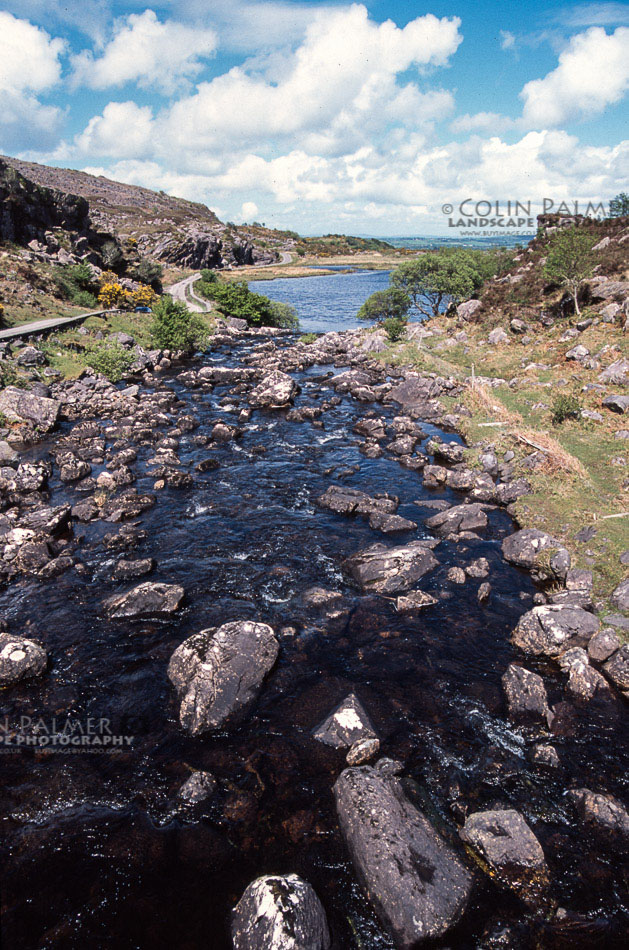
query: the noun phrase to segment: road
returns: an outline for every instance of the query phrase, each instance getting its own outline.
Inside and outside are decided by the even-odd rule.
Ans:
[[[212,308],[210,302],[202,299],[194,294],[193,286],[195,282],[201,278],[201,273],[196,273],[166,288],[167,292],[176,300],[185,304],[191,312],[202,313],[210,312]]]
[[[0,330],[0,341],[20,337],[24,337],[59,328],[79,323],[91,316],[101,316],[107,314],[118,312],[114,310],[102,310],[100,311],[92,311],[69,317],[48,319],[23,324],[18,326]]]

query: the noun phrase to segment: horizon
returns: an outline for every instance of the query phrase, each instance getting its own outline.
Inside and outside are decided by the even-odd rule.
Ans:
[[[385,237],[468,238],[465,211],[520,202],[531,208],[531,216],[505,217],[502,227],[524,239],[545,202],[569,211],[578,203],[606,204],[629,180],[629,140],[623,139],[629,78],[629,5],[611,2],[556,5],[537,0],[517,10],[493,0],[431,3],[411,11],[405,0],[358,3],[281,0],[217,0],[209,11],[199,0],[4,0],[0,5],[0,80],[5,106],[0,121],[0,151],[23,160],[75,169],[206,204],[223,220],[264,222],[268,227],[311,235],[339,233]]]

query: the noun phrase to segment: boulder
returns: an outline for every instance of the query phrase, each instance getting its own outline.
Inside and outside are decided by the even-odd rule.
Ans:
[[[546,721],[549,713],[547,694],[542,677],[516,664],[511,664],[502,678],[502,683],[506,698],[510,717],[519,722],[530,723],[537,721]]]
[[[581,362],[588,357],[590,352],[588,348],[581,344],[579,344],[566,352],[565,357],[566,361],[574,361]]]
[[[614,684],[619,689],[625,692],[629,690],[629,644],[624,644],[603,666],[603,670],[605,674]]]
[[[629,359],[623,357],[615,361],[599,374],[598,379],[600,382],[612,385],[629,385]]]
[[[537,529],[529,528],[520,530],[504,539],[502,546],[502,552],[505,559],[509,562],[530,571],[538,572],[545,576],[554,576],[563,581],[570,566],[570,555],[566,548],[556,539],[547,533]]]
[[[219,728],[227,719],[243,711],[256,698],[264,679],[275,663],[280,647],[271,627],[265,624],[248,621],[236,621],[203,631],[188,638],[174,652],[168,665],[168,676],[178,692],[180,700],[179,716],[182,727],[194,735]]]
[[[321,742],[334,748],[349,748],[361,740],[377,738],[377,734],[365,710],[355,695],[350,693],[343,701],[313,732],[314,738]]]
[[[46,360],[44,353],[43,353],[35,347],[28,345],[19,354],[17,358],[18,365],[27,366],[37,366],[45,364]]]
[[[594,792],[586,788],[569,790],[567,795],[574,805],[581,819],[585,824],[613,837],[629,842],[629,814],[623,804],[611,795]]]
[[[603,663],[611,657],[621,646],[621,642],[618,636],[612,628],[604,628],[594,635],[589,642],[587,649],[588,655],[593,662]]]
[[[234,950],[327,950],[330,946],[330,937],[324,910],[312,886],[295,874],[283,875],[266,875],[255,880],[247,888],[233,912],[231,930]]]
[[[340,826],[358,876],[370,901],[383,922],[391,930],[397,948],[409,950],[428,940],[439,938],[459,920],[466,909],[472,887],[472,875],[422,813],[416,809],[406,797],[399,779],[383,770],[367,766],[344,769],[333,788]]]
[[[369,525],[372,529],[381,531],[386,534],[417,529],[417,524],[410,520],[394,514],[389,514],[379,511],[374,511],[369,518]]]
[[[47,432],[54,428],[60,411],[60,403],[53,399],[47,397],[35,395],[27,391],[12,386],[8,386],[0,392],[0,411],[9,422],[26,423],[36,428],[42,432]]]
[[[108,598],[104,602],[105,609],[109,616],[115,619],[140,618],[173,613],[178,609],[184,596],[184,590],[182,586],[153,582],[144,582],[126,593]]]
[[[190,804],[196,804],[206,799],[212,795],[216,789],[217,785],[216,779],[210,772],[204,771],[194,771],[179,790],[179,796],[186,802]]]
[[[629,611],[629,576],[619,584],[614,590],[611,595],[611,600],[614,605],[622,610]]]
[[[456,309],[457,316],[466,321],[469,321],[482,306],[481,300],[473,299],[459,304]]]
[[[486,558],[480,557],[468,565],[465,569],[465,573],[470,577],[481,579],[489,575],[489,563]]]
[[[488,337],[488,341],[490,345],[496,345],[509,342],[509,337],[505,330],[501,327],[497,327],[489,333]]]
[[[487,516],[480,504],[465,504],[452,507],[427,519],[425,523],[428,528],[439,535],[444,536],[465,531],[473,531],[487,526],[488,521]]]
[[[47,665],[48,659],[45,649],[36,641],[8,633],[0,633],[0,687],[8,686],[21,680],[37,676],[44,672]]]
[[[382,594],[393,594],[409,590],[418,580],[438,566],[438,562],[430,549],[436,545],[428,539],[421,539],[408,544],[390,548],[382,544],[375,544],[357,553],[345,561],[343,566],[364,589]]]
[[[601,624],[594,615],[580,607],[556,605],[542,605],[534,607],[521,617],[511,639],[513,643],[529,654],[556,657],[573,646],[587,647],[589,641],[597,632]]]
[[[255,408],[282,408],[290,404],[299,391],[299,387],[289,375],[278,370],[275,370],[265,376],[259,384],[249,395],[248,400],[250,405]]]
[[[359,490],[341,485],[333,485],[328,488],[324,494],[317,499],[317,504],[331,511],[348,515],[357,514],[369,517],[374,512],[390,514],[395,512],[399,503],[398,499],[391,495],[379,495],[373,497]]]
[[[534,901],[547,889],[549,882],[549,874],[543,851],[536,837],[522,816],[512,809],[477,812],[468,816],[460,833],[462,840],[474,850],[488,866],[493,875],[527,901]]]
[[[626,414],[629,410],[629,395],[611,395],[606,397],[602,401],[602,405],[606,408],[614,412],[621,414]],[[0,404],[0,410],[1,408],[1,402]]]
[[[610,699],[610,688],[604,677],[590,665],[588,655],[582,647],[572,647],[563,653],[559,658],[559,664],[562,670],[569,675],[567,690],[578,700],[589,701],[593,699]]]

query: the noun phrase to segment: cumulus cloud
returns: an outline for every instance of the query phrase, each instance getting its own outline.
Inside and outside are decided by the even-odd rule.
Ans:
[[[35,94],[44,93],[59,82],[61,75],[61,65],[60,58],[65,49],[65,44],[61,39],[51,38],[48,33],[27,21],[15,17],[5,11],[0,11],[0,91],[2,95],[2,107],[0,111],[0,145],[4,151],[10,152],[37,147],[45,148],[52,147],[57,140],[62,114],[57,107],[42,104]]]
[[[610,35],[602,27],[594,27],[573,37],[564,51],[560,54],[558,66],[543,78],[534,80],[525,85],[520,95],[524,101],[523,121],[530,126],[540,128],[550,128],[572,119],[588,118],[601,112],[608,106],[619,102],[629,87],[629,28],[619,27]]]
[[[501,114],[493,112],[480,112],[475,114],[465,114],[456,118],[450,125],[451,130],[456,133],[465,133],[484,131],[490,131],[495,133],[509,127],[514,124],[513,121]]]
[[[215,30],[185,25],[174,21],[161,22],[153,10],[148,9],[140,14],[133,14],[115,23],[112,37],[99,56],[95,57],[91,51],[85,51],[74,58],[75,82],[99,90],[135,82],[145,89],[158,89],[167,94],[172,93],[184,82],[196,76],[203,68],[201,61],[213,55],[218,44]]]
[[[129,158],[139,158],[147,156],[151,150],[151,142],[153,130],[153,117],[151,107],[140,107],[132,101],[118,103],[112,102],[107,105],[101,115],[93,117],[82,134],[77,137],[76,144],[83,153],[118,158],[122,154]]]
[[[251,201],[247,201],[242,204],[241,211],[241,218],[243,222],[252,222],[254,218],[258,215],[259,209],[256,203]]]

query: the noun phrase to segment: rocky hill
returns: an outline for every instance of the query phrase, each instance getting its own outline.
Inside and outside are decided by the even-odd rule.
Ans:
[[[36,195],[36,204],[46,203],[45,195],[57,195],[58,206],[80,206],[85,216],[89,212],[90,226],[96,231],[116,236],[122,246],[133,247],[141,256],[181,266],[195,268],[271,262],[278,259],[281,248],[286,245],[286,234],[268,229],[240,227],[222,223],[212,211],[204,205],[135,186],[74,170],[51,167],[0,156],[0,176],[6,179],[6,168],[14,171],[21,182],[21,191]],[[22,244],[21,235],[16,232],[14,238],[4,237]],[[2,202],[4,216],[5,197],[3,193]],[[51,220],[48,229],[58,222]]]

